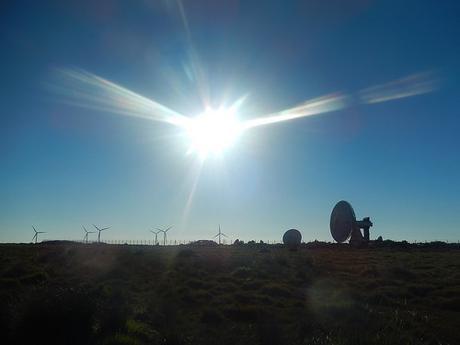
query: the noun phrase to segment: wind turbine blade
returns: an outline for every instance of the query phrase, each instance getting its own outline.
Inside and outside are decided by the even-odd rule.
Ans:
[[[158,228],[156,228],[154,229],[161,231],[159,232],[163,232],[163,230]]]
[[[100,230],[96,225],[92,224],[99,232]]]
[[[168,231],[173,227],[171,226],[169,227],[165,230],[163,231],[167,232]]]
[[[222,236],[227,237],[228,237],[226,234],[222,233],[221,234]]]
[[[218,234],[213,237],[214,238],[215,238],[219,236],[221,234]]]
[[[108,227],[100,229],[102,231],[109,229],[111,227]]]
[[[37,232],[34,226],[32,225],[33,230],[36,232]]]

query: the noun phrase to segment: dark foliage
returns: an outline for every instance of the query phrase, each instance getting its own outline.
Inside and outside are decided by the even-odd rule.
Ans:
[[[298,251],[292,252],[282,246],[253,243],[240,243],[236,246],[106,246],[79,245],[60,243],[32,246],[2,245],[0,253],[0,329],[3,344],[86,344],[90,345],[151,344],[263,344],[407,344],[460,343],[457,324],[460,316],[460,252],[457,245],[439,245],[399,243],[389,241],[373,242],[367,249],[319,242],[301,245]]]
[[[17,306],[18,314],[14,323],[12,332],[14,343],[18,344],[46,344],[50,345],[55,344],[89,344],[94,341],[93,324],[95,313],[95,301],[93,297],[81,291],[77,291],[70,289],[55,289],[51,288],[32,292]]]

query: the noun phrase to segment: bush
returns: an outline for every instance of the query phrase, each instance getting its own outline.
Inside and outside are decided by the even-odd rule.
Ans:
[[[35,272],[25,276],[20,279],[20,282],[25,285],[35,285],[44,282],[48,280],[48,275],[44,272]]]
[[[195,252],[193,250],[189,249],[183,249],[178,252],[176,257],[179,258],[190,258],[196,256]]]
[[[412,271],[404,267],[400,266],[393,266],[388,269],[388,275],[392,278],[402,280],[413,280],[417,277],[415,273]]]
[[[235,306],[227,307],[224,311],[225,315],[232,320],[238,322],[256,322],[262,312],[261,309],[254,306],[246,305],[239,305]]]
[[[109,337],[105,339],[102,343],[104,345],[140,345],[143,344],[136,339],[128,335],[124,334],[116,334],[114,335]]]
[[[93,340],[93,325],[95,310],[95,304],[92,297],[82,292],[67,289],[58,291],[39,291],[34,293],[24,300],[23,304],[19,308],[19,314],[13,328],[14,340],[15,338],[18,344],[45,344],[49,345],[56,344],[90,344]]]
[[[213,325],[221,324],[223,321],[223,317],[220,312],[214,309],[205,309],[202,313],[201,318],[201,322],[205,323],[206,324],[215,324]]]
[[[251,269],[247,267],[240,267],[233,271],[232,274],[233,276],[239,278],[248,278],[251,274]]]
[[[2,278],[4,279],[0,279],[0,287],[1,285],[3,289],[8,290],[16,290],[20,288],[21,286],[21,284],[17,279],[13,278]]]
[[[281,297],[288,298],[292,296],[292,293],[286,288],[282,286],[275,284],[268,284],[260,291],[267,295],[273,297]]]

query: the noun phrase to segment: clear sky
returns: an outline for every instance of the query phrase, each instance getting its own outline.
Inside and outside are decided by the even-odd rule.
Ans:
[[[150,239],[148,229],[173,225],[168,237],[180,240],[207,239],[217,232],[218,223],[232,239],[279,240],[286,229],[299,228],[305,240],[330,240],[329,217],[333,205],[342,198],[351,202],[358,217],[370,216],[374,224],[370,237],[415,240],[459,240],[460,203],[460,82],[460,6],[458,1],[227,1],[183,0],[182,6],[176,1],[106,1],[8,1],[0,5],[0,241],[30,242],[33,234],[31,224],[46,232],[46,239],[82,239],[81,225],[113,226],[103,236],[108,239]],[[307,100],[334,93],[348,95],[348,105],[342,109],[246,130],[220,157],[208,157],[199,169],[197,155],[187,153],[189,144],[171,124],[70,105],[49,89],[57,70],[77,69],[95,74],[192,118],[203,111],[202,93],[204,89],[213,108],[247,96],[236,115],[243,121],[289,108]],[[410,96],[366,105],[359,96],[363,89],[385,84],[397,97],[402,89],[418,89],[417,78],[429,74],[429,91]]]

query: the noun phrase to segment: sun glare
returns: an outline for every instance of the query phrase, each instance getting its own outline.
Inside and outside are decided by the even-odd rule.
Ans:
[[[189,152],[197,152],[203,160],[211,154],[216,155],[222,154],[227,148],[231,147],[242,131],[243,127],[236,117],[234,113],[231,109],[226,109],[222,108],[217,110],[209,109],[204,113],[192,119],[185,126],[186,134],[189,140]]]

